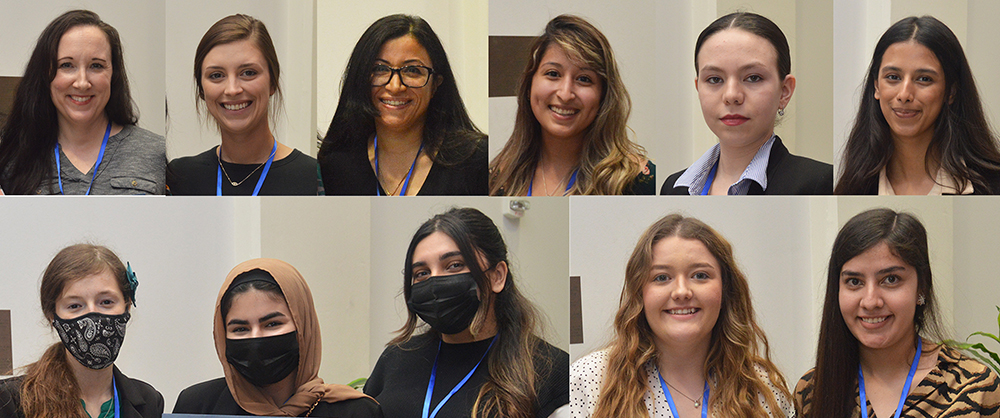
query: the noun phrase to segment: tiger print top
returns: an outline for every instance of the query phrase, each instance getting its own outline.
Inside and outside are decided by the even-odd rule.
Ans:
[[[969,416],[1000,417],[1000,379],[997,374],[976,360],[966,356],[954,348],[942,345],[938,358],[937,366],[928,373],[910,392],[906,399],[901,416],[914,417],[965,417]],[[809,414],[812,401],[814,368],[803,376],[798,383],[793,394],[796,410],[801,418]],[[855,405],[850,417],[860,417],[859,396],[855,390]],[[876,418],[872,405],[869,401],[866,406],[869,417]]]

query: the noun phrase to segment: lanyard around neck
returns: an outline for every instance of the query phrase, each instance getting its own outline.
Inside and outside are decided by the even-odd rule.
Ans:
[[[572,173],[569,181],[564,191],[567,192],[572,188],[576,181],[579,169],[577,167]],[[533,181],[533,177],[529,184],[529,188],[527,193],[527,197],[532,197]]]
[[[257,196],[263,184],[275,157],[277,142],[275,138],[271,152],[252,194],[252,196]],[[217,170],[217,196],[222,196],[222,178],[221,145],[220,147],[220,162],[219,167]]]
[[[674,417],[679,416],[679,411],[677,408],[665,381],[661,373],[658,370],[658,374],[662,390],[666,398],[672,414]],[[707,418],[709,394],[709,386],[706,378],[703,395],[701,417],[703,418]]]
[[[441,343],[439,340],[439,345],[426,393],[422,411],[422,418],[432,418],[436,416],[444,404],[468,381],[478,368],[489,352],[498,337],[495,335],[491,341],[487,349],[480,360],[472,370],[454,387],[448,393],[437,405],[430,413],[431,398],[435,384],[438,359],[440,354]]]
[[[905,400],[907,396],[914,378],[921,352],[922,342],[919,336],[917,339],[916,352],[903,388],[895,413],[892,417],[896,418],[900,417],[904,406]],[[864,379],[861,366],[859,361],[858,375],[860,403],[860,407],[862,418],[868,418],[867,401]]]
[[[121,418],[120,411],[120,405],[119,396],[114,376],[113,375],[112,379],[114,399],[114,418]]]
[[[112,124],[109,120],[102,142],[97,161],[93,167],[93,171],[92,178],[88,187],[88,189],[85,195],[89,195],[92,189],[93,183],[96,177],[98,169],[103,159],[110,134]],[[61,162],[58,142],[57,142],[54,150],[57,169],[57,176],[60,194],[64,194],[63,185],[61,177]]]
[[[412,175],[417,161],[424,144],[421,142],[404,182],[401,190],[398,196],[405,196]],[[374,138],[374,157],[376,180],[377,183],[376,188],[376,195],[381,197],[381,192],[378,179],[379,173],[378,150],[377,134]]]
[[[702,188],[701,195],[709,195],[710,190],[713,182],[716,175],[719,163],[717,160],[710,170],[704,186]]]

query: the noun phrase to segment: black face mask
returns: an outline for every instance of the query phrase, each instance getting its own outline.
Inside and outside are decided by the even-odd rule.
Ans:
[[[479,307],[478,287],[471,273],[463,273],[454,275],[430,277],[411,286],[411,295],[406,305],[435,330],[443,334],[456,334],[466,329],[472,321]]]
[[[83,365],[91,369],[102,369],[112,364],[118,356],[125,335],[126,325],[131,316],[128,312],[118,315],[109,315],[93,312],[68,320],[61,319],[57,315],[52,323],[64,345],[75,358]]]
[[[251,383],[259,387],[279,382],[286,377],[297,368],[299,361],[299,346],[297,340],[297,330],[281,335],[257,338],[235,339],[226,338],[226,356],[228,363]]]

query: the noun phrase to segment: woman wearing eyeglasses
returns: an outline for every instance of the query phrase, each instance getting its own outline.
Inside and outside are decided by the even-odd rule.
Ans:
[[[337,109],[320,149],[318,158],[327,195],[486,195],[488,179],[488,139],[472,122],[466,111],[441,42],[428,23],[420,17],[398,14],[381,18],[367,29],[353,50],[343,77],[341,94]]]

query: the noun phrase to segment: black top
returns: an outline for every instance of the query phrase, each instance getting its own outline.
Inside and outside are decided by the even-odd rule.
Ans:
[[[253,415],[240,407],[233,397],[224,378],[218,378],[212,380],[196,384],[185,389],[180,393],[174,407],[173,413],[224,415],[241,415],[248,416]],[[319,402],[308,416],[317,417],[360,418],[381,418],[382,414],[377,403],[369,398],[359,398],[333,403]]]
[[[628,195],[656,195],[655,180],[656,176],[655,165],[652,161],[647,160],[643,168],[633,181],[625,190],[623,194]]]
[[[431,334],[422,334],[399,346],[389,346],[383,352],[365,386],[364,391],[378,400],[386,417],[392,418],[420,417],[431,373],[438,350],[439,337]],[[537,395],[535,417],[548,417],[554,410],[569,403],[569,358],[566,352],[540,340],[540,351],[534,362],[537,374],[536,387]],[[489,346],[491,339],[462,344],[441,343],[436,379],[429,410],[433,411],[444,397],[465,377],[480,360]],[[464,385],[441,408],[437,417],[468,418],[482,385],[487,381],[489,371],[487,358]]]
[[[282,159],[273,161],[266,178],[260,189],[259,195],[317,195],[322,186],[318,181],[317,160],[294,149],[291,154]],[[217,146],[198,155],[174,159],[167,165],[167,193],[176,196],[187,195],[216,195],[219,164],[219,160],[216,153]],[[222,195],[251,196],[264,168],[259,164],[238,164],[223,162],[225,170],[222,181]],[[234,181],[238,182],[251,175],[236,188],[225,178],[226,173]]]
[[[833,169],[832,165],[807,158],[790,154],[779,138],[776,137],[771,149],[766,170],[768,187],[764,191],[759,183],[752,182],[747,195],[830,195],[833,191]],[[682,170],[668,177],[660,191],[660,195],[689,195],[688,187],[673,187],[677,180],[686,170]]]
[[[147,383],[135,379],[131,379],[122,374],[117,367],[113,366],[113,375],[118,392],[121,416],[116,418],[160,418],[163,412],[164,402],[162,395]],[[20,407],[20,392],[23,375],[0,381],[0,418],[24,418],[23,412]]]
[[[378,182],[368,156],[367,143],[340,149],[334,149],[325,157],[321,166],[322,178],[327,195],[376,195],[377,188],[383,196],[388,195]],[[447,195],[488,195],[488,140],[484,137],[477,142],[475,152],[462,162],[450,166],[434,163],[417,195],[424,196]]]

